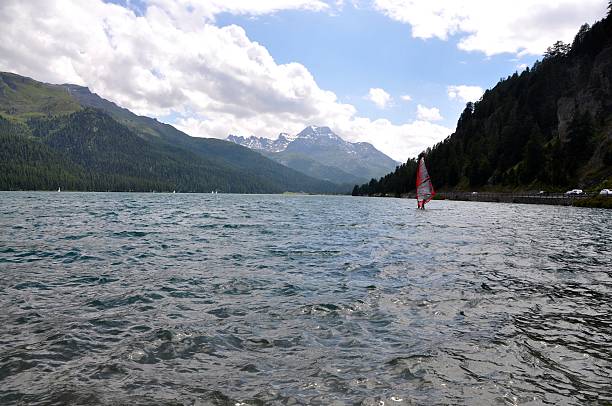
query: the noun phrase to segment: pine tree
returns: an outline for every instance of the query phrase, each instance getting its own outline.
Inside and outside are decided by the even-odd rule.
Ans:
[[[567,55],[571,48],[572,45],[566,44],[562,41],[556,41],[552,46],[548,47],[544,55],[544,59],[548,59],[556,57],[563,56]]]
[[[572,44],[572,49],[574,49],[581,44],[586,36],[586,35],[590,29],[590,25],[588,23],[584,23],[580,28],[574,39],[573,43]]]

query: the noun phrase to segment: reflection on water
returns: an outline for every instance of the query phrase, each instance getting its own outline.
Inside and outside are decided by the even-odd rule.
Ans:
[[[612,217],[609,211],[563,207],[432,201],[426,211],[417,211],[413,200],[302,196],[38,193],[0,193],[0,323],[0,403],[42,404],[341,404],[579,404],[612,402],[612,266]]]

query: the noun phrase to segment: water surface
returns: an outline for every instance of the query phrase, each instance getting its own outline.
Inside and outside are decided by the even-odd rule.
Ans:
[[[1,193],[0,201],[0,404],[194,404],[211,405],[306,404],[336,405],[479,404],[607,404],[612,402],[612,216],[610,211],[567,207],[432,201],[426,211],[418,211],[414,200],[307,196],[66,193]]]

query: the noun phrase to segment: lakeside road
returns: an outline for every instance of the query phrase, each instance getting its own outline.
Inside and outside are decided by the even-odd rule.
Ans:
[[[593,193],[585,193],[581,195],[567,195],[564,193],[549,193],[543,194],[524,192],[509,193],[497,192],[440,192],[435,196],[445,200],[468,201],[489,202],[508,203],[531,204],[559,205],[566,206],[574,206],[576,202],[585,201],[589,199],[597,198],[607,200],[612,204],[612,196],[608,195],[601,195]],[[414,194],[410,194],[402,197],[411,198],[415,198]]]

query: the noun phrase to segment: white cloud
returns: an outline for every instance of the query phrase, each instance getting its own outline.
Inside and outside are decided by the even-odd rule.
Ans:
[[[408,102],[412,101],[412,97],[409,95],[401,95],[400,98],[404,101]]]
[[[605,16],[606,0],[500,0],[496,1],[484,0],[436,0],[375,0],[374,4],[376,9],[393,19],[411,25],[413,37],[422,39],[435,38],[446,40],[453,35],[459,35],[458,48],[467,51],[482,51],[488,56],[506,52],[520,54],[541,54],[553,43],[558,40],[571,42],[579,27],[585,22],[592,22]]]
[[[379,108],[383,109],[387,107],[391,101],[391,97],[389,93],[387,93],[384,89],[380,88],[370,88],[368,94],[364,97],[368,100],[372,101]]]
[[[430,122],[435,121],[439,121],[443,119],[438,108],[434,107],[428,108],[420,104],[417,107],[417,119]]]
[[[93,91],[139,114],[161,117],[173,114],[178,116],[175,125],[193,136],[225,138],[229,133],[273,137],[282,132],[296,133],[309,124],[328,125],[346,140],[369,142],[392,157],[402,161],[447,136],[452,129],[422,121],[400,124],[360,117],[353,105],[340,102],[333,92],[320,88],[311,73],[300,63],[277,64],[265,47],[249,39],[241,27],[233,25],[218,28],[213,21],[216,12],[255,13],[273,12],[282,8],[325,9],[320,1],[300,0],[252,2],[248,1],[188,1],[150,0],[147,7],[138,14],[126,8],[99,0],[66,0],[26,2],[17,0],[2,0],[0,6],[0,70],[11,71],[50,83],[74,83],[88,86]]]
[[[303,10],[318,11],[328,10],[330,7],[326,2],[318,0],[230,0],[144,0],[149,7],[157,7],[164,10],[170,16],[183,24],[189,22],[199,26],[203,20],[214,21],[216,14],[226,13],[248,15],[254,16],[273,13],[284,10],[297,9]]]
[[[528,64],[524,63],[517,65],[517,69],[520,71],[522,71],[528,68],[529,66]]]
[[[453,85],[447,87],[447,93],[450,100],[456,100],[460,101],[464,103],[478,101],[481,97],[485,91],[481,87],[477,86],[459,85]]]

